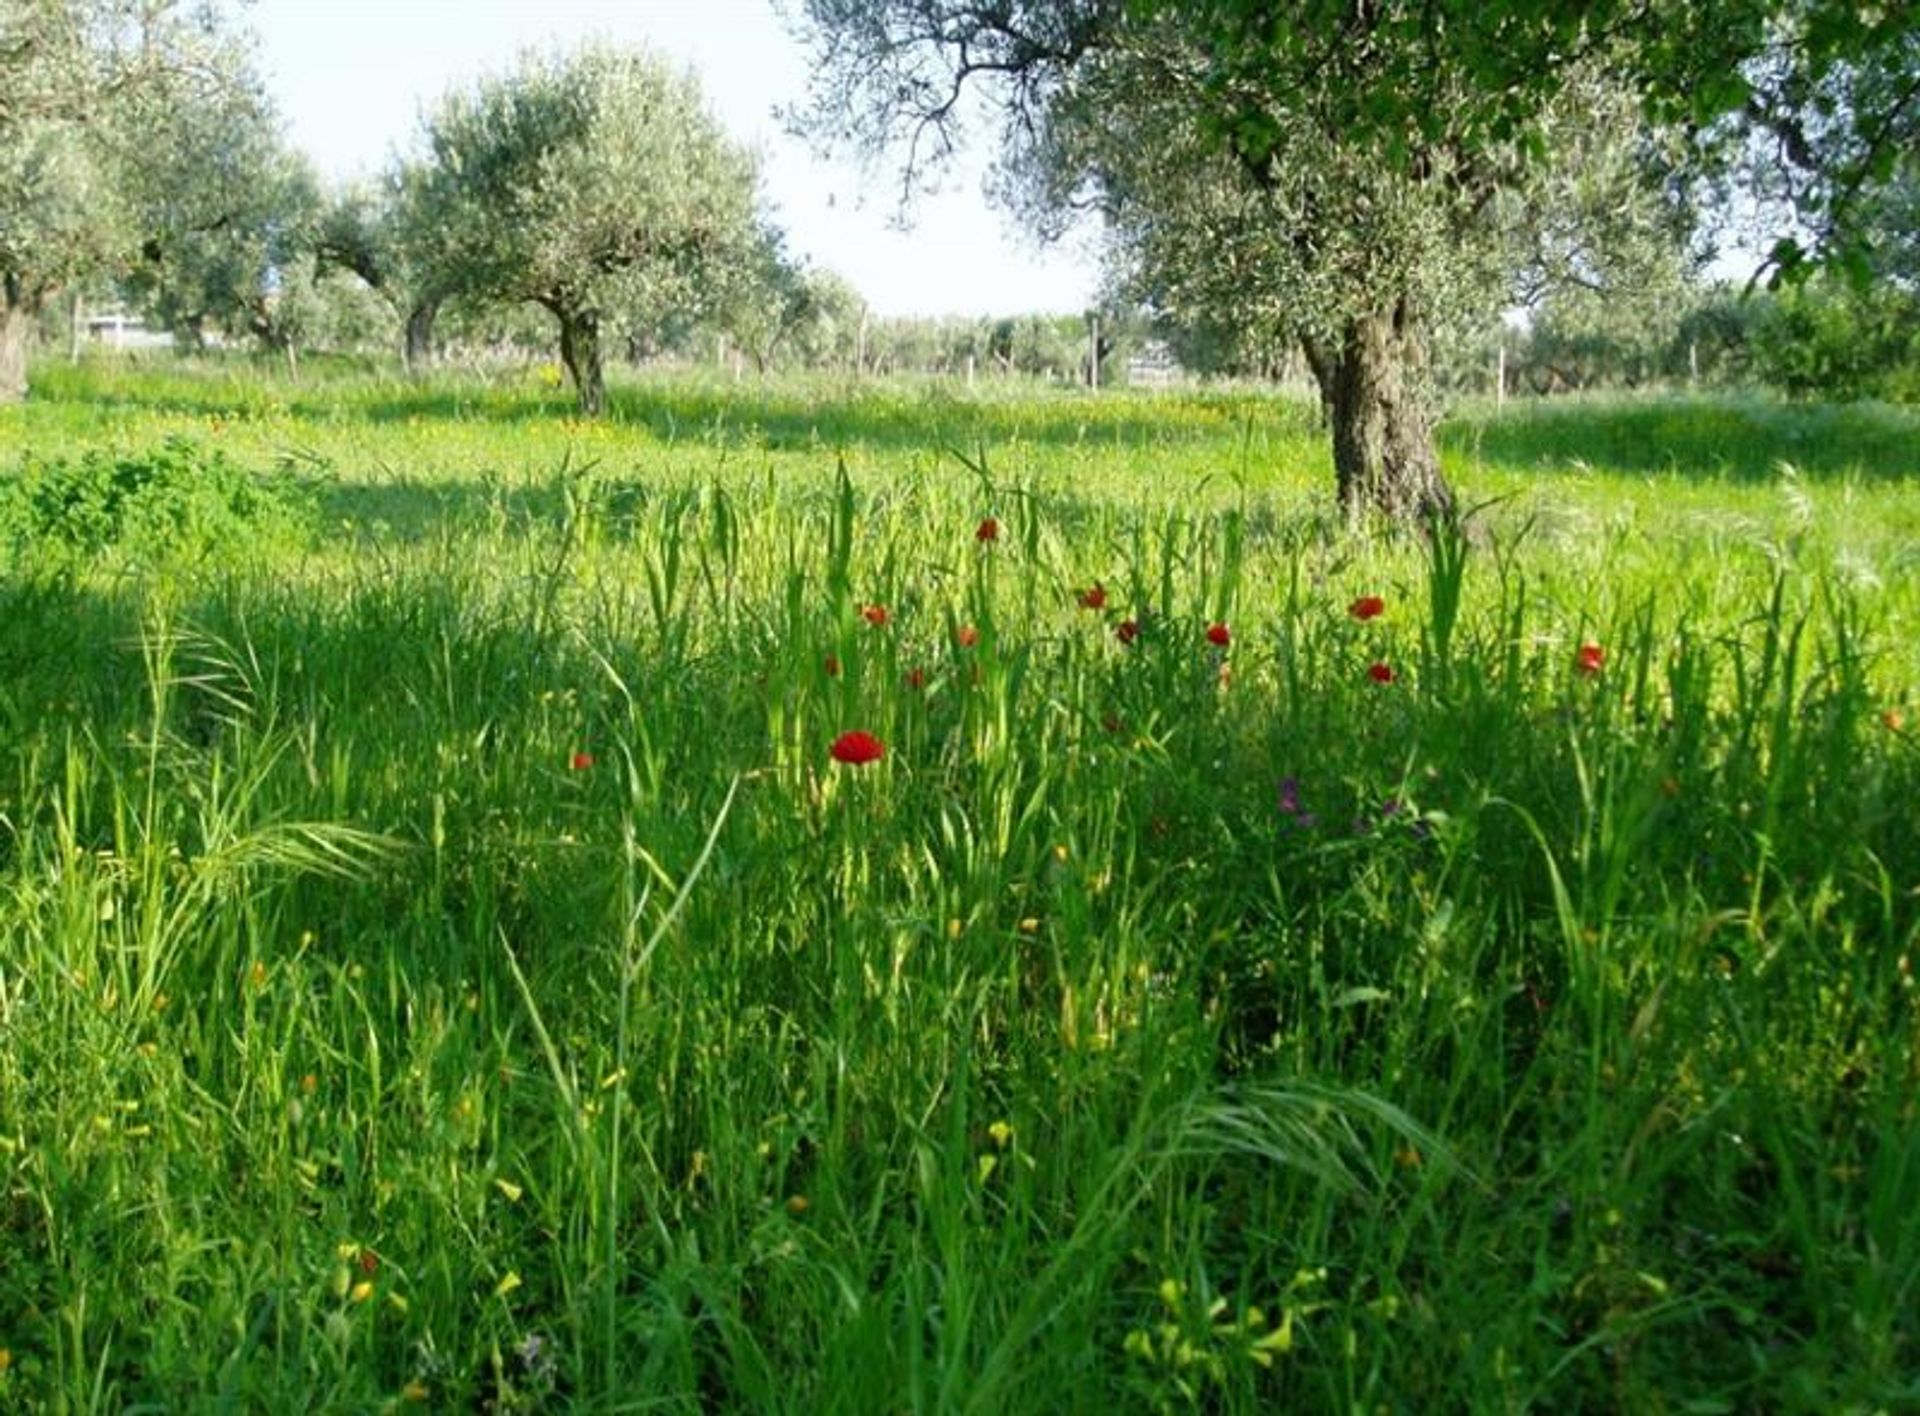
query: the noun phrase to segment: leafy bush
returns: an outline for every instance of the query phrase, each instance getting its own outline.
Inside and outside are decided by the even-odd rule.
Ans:
[[[225,454],[174,436],[153,449],[116,454],[93,450],[74,458],[25,458],[17,480],[0,484],[0,541],[23,559],[50,558],[63,563],[117,550],[138,560],[192,559],[287,535],[304,521],[303,501],[283,485],[265,483],[232,462]]]
[[[1890,285],[1858,292],[1827,281],[1781,291],[1752,331],[1752,355],[1756,374],[1768,385],[1797,396],[1815,396],[1848,401],[1864,398],[1911,399],[1920,391],[1920,335],[1915,334],[1920,305],[1910,294]]]

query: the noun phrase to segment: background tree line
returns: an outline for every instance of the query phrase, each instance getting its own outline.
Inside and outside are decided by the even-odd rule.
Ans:
[[[1316,0],[1281,15],[1241,1],[973,5],[956,0],[811,0],[794,19],[816,78],[803,126],[914,171],[953,148],[960,118],[999,136],[998,196],[1043,236],[1090,211],[1101,219],[1108,279],[1095,329],[1084,317],[878,319],[846,280],[794,257],[759,197],[754,161],[709,114],[695,82],[649,54],[600,46],[536,55],[441,99],[410,146],[370,184],[331,188],[287,141],[234,16],[169,0],[4,0],[0,34],[0,398],[23,396],[34,332],[76,317],[75,294],[124,300],[186,346],[243,340],[296,366],[301,349],[389,347],[417,368],[444,347],[557,353],[585,414],[605,409],[608,358],[714,360],[722,366],[1116,379],[1142,340],[1165,339],[1195,373],[1310,380],[1329,413],[1342,500],[1353,516],[1428,517],[1450,510],[1430,432],[1445,395],[1487,387],[1504,351],[1509,388],[1543,392],[1678,380],[1757,382],[1797,393],[1914,398],[1920,301],[1920,36],[1911,6],[1864,9],[1822,0],[1746,0],[1712,10],[1655,0],[1568,7],[1539,0]],[[1718,246],[1768,234],[1764,285],[1737,293],[1705,279]]]
[[[1091,211],[1103,220],[1115,290],[1183,326],[1206,328],[1247,364],[1304,360],[1328,413],[1339,497],[1350,521],[1435,522],[1455,512],[1433,441],[1440,357],[1498,311],[1562,290],[1587,290],[1611,305],[1661,301],[1661,285],[1703,254],[1692,238],[1736,211],[1773,236],[1766,265],[1781,281],[1823,267],[1859,286],[1899,279],[1899,250],[1912,248],[1910,190],[1920,135],[1920,19],[1912,5],[1863,7],[1835,0],[1734,0],[1708,7],[1677,0],[1307,0],[1281,8],[1248,0],[807,0],[800,29],[815,59],[807,125],[914,177],[983,130],[997,139],[1002,198],[1042,233]]]

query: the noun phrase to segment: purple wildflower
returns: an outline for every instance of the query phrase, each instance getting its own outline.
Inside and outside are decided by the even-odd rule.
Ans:
[[[1316,815],[1304,809],[1300,796],[1300,785],[1297,778],[1287,777],[1280,782],[1278,793],[1278,808],[1283,815],[1289,818],[1295,827],[1301,829],[1312,829],[1317,823]]]

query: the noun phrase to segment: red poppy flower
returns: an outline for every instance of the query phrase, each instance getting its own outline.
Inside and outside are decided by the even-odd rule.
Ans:
[[[1382,684],[1391,684],[1396,678],[1395,672],[1391,666],[1384,662],[1376,661],[1370,665],[1367,672],[1369,676],[1374,682]]]
[[[841,672],[841,665],[836,655],[829,653],[824,657],[823,666],[825,674],[830,677],[838,677]]]
[[[835,761],[851,765],[865,765],[879,760],[885,755],[885,748],[882,742],[871,734],[861,730],[845,732],[835,740],[830,749],[830,754]]]
[[[914,667],[907,672],[905,679],[908,686],[916,691],[924,688],[926,677],[924,670],[918,667]]]
[[[569,761],[570,769],[574,771],[584,771],[594,767],[595,759],[591,753],[576,750],[571,756]]]
[[[379,1266],[379,1257],[373,1249],[362,1247],[358,1255],[358,1265],[362,1273],[368,1275],[374,1274]]]
[[[1356,598],[1349,607],[1349,614],[1357,620],[1366,621],[1384,613],[1385,603],[1382,597],[1369,595]]]
[[[1078,593],[1078,602],[1082,608],[1095,611],[1103,610],[1107,603],[1107,592],[1099,582],[1095,582],[1091,587]]]
[[[1206,632],[1206,638],[1213,645],[1224,648],[1230,644],[1231,639],[1230,630],[1224,622],[1217,622],[1209,626]]]
[[[958,628],[956,632],[956,641],[961,648],[971,648],[976,646],[980,638],[978,629],[972,625],[965,625]]]
[[[1882,725],[1890,732],[1900,732],[1904,726],[1904,716],[1898,708],[1891,708],[1884,711],[1881,716]]]
[[[883,626],[888,622],[889,614],[885,606],[877,603],[866,606],[862,612],[863,616],[869,624],[878,627]]]
[[[1576,664],[1579,671],[1583,674],[1590,676],[1599,674],[1603,669],[1605,661],[1605,652],[1600,645],[1589,642],[1581,644],[1576,657]]]
[[[1124,645],[1130,645],[1137,639],[1140,633],[1140,623],[1132,618],[1121,622],[1116,626],[1115,634],[1120,643]]]
[[[994,517],[989,516],[981,520],[976,531],[976,540],[981,543],[991,543],[997,541],[999,533],[999,524]]]

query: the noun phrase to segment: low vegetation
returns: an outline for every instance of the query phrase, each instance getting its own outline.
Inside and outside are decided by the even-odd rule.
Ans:
[[[1469,534],[1370,541],[1342,534],[1315,410],[1262,396],[1023,393],[964,400],[929,386],[614,384],[607,420],[576,424],[553,380],[491,387],[327,373],[294,386],[232,370],[47,369],[34,402],[0,411],[0,955],[0,1410],[261,1409],[1374,1410],[1420,1401],[1465,1409],[1893,1410],[1919,1400],[1919,942],[1920,422],[1886,410],[1678,400],[1470,410],[1438,431]]]

